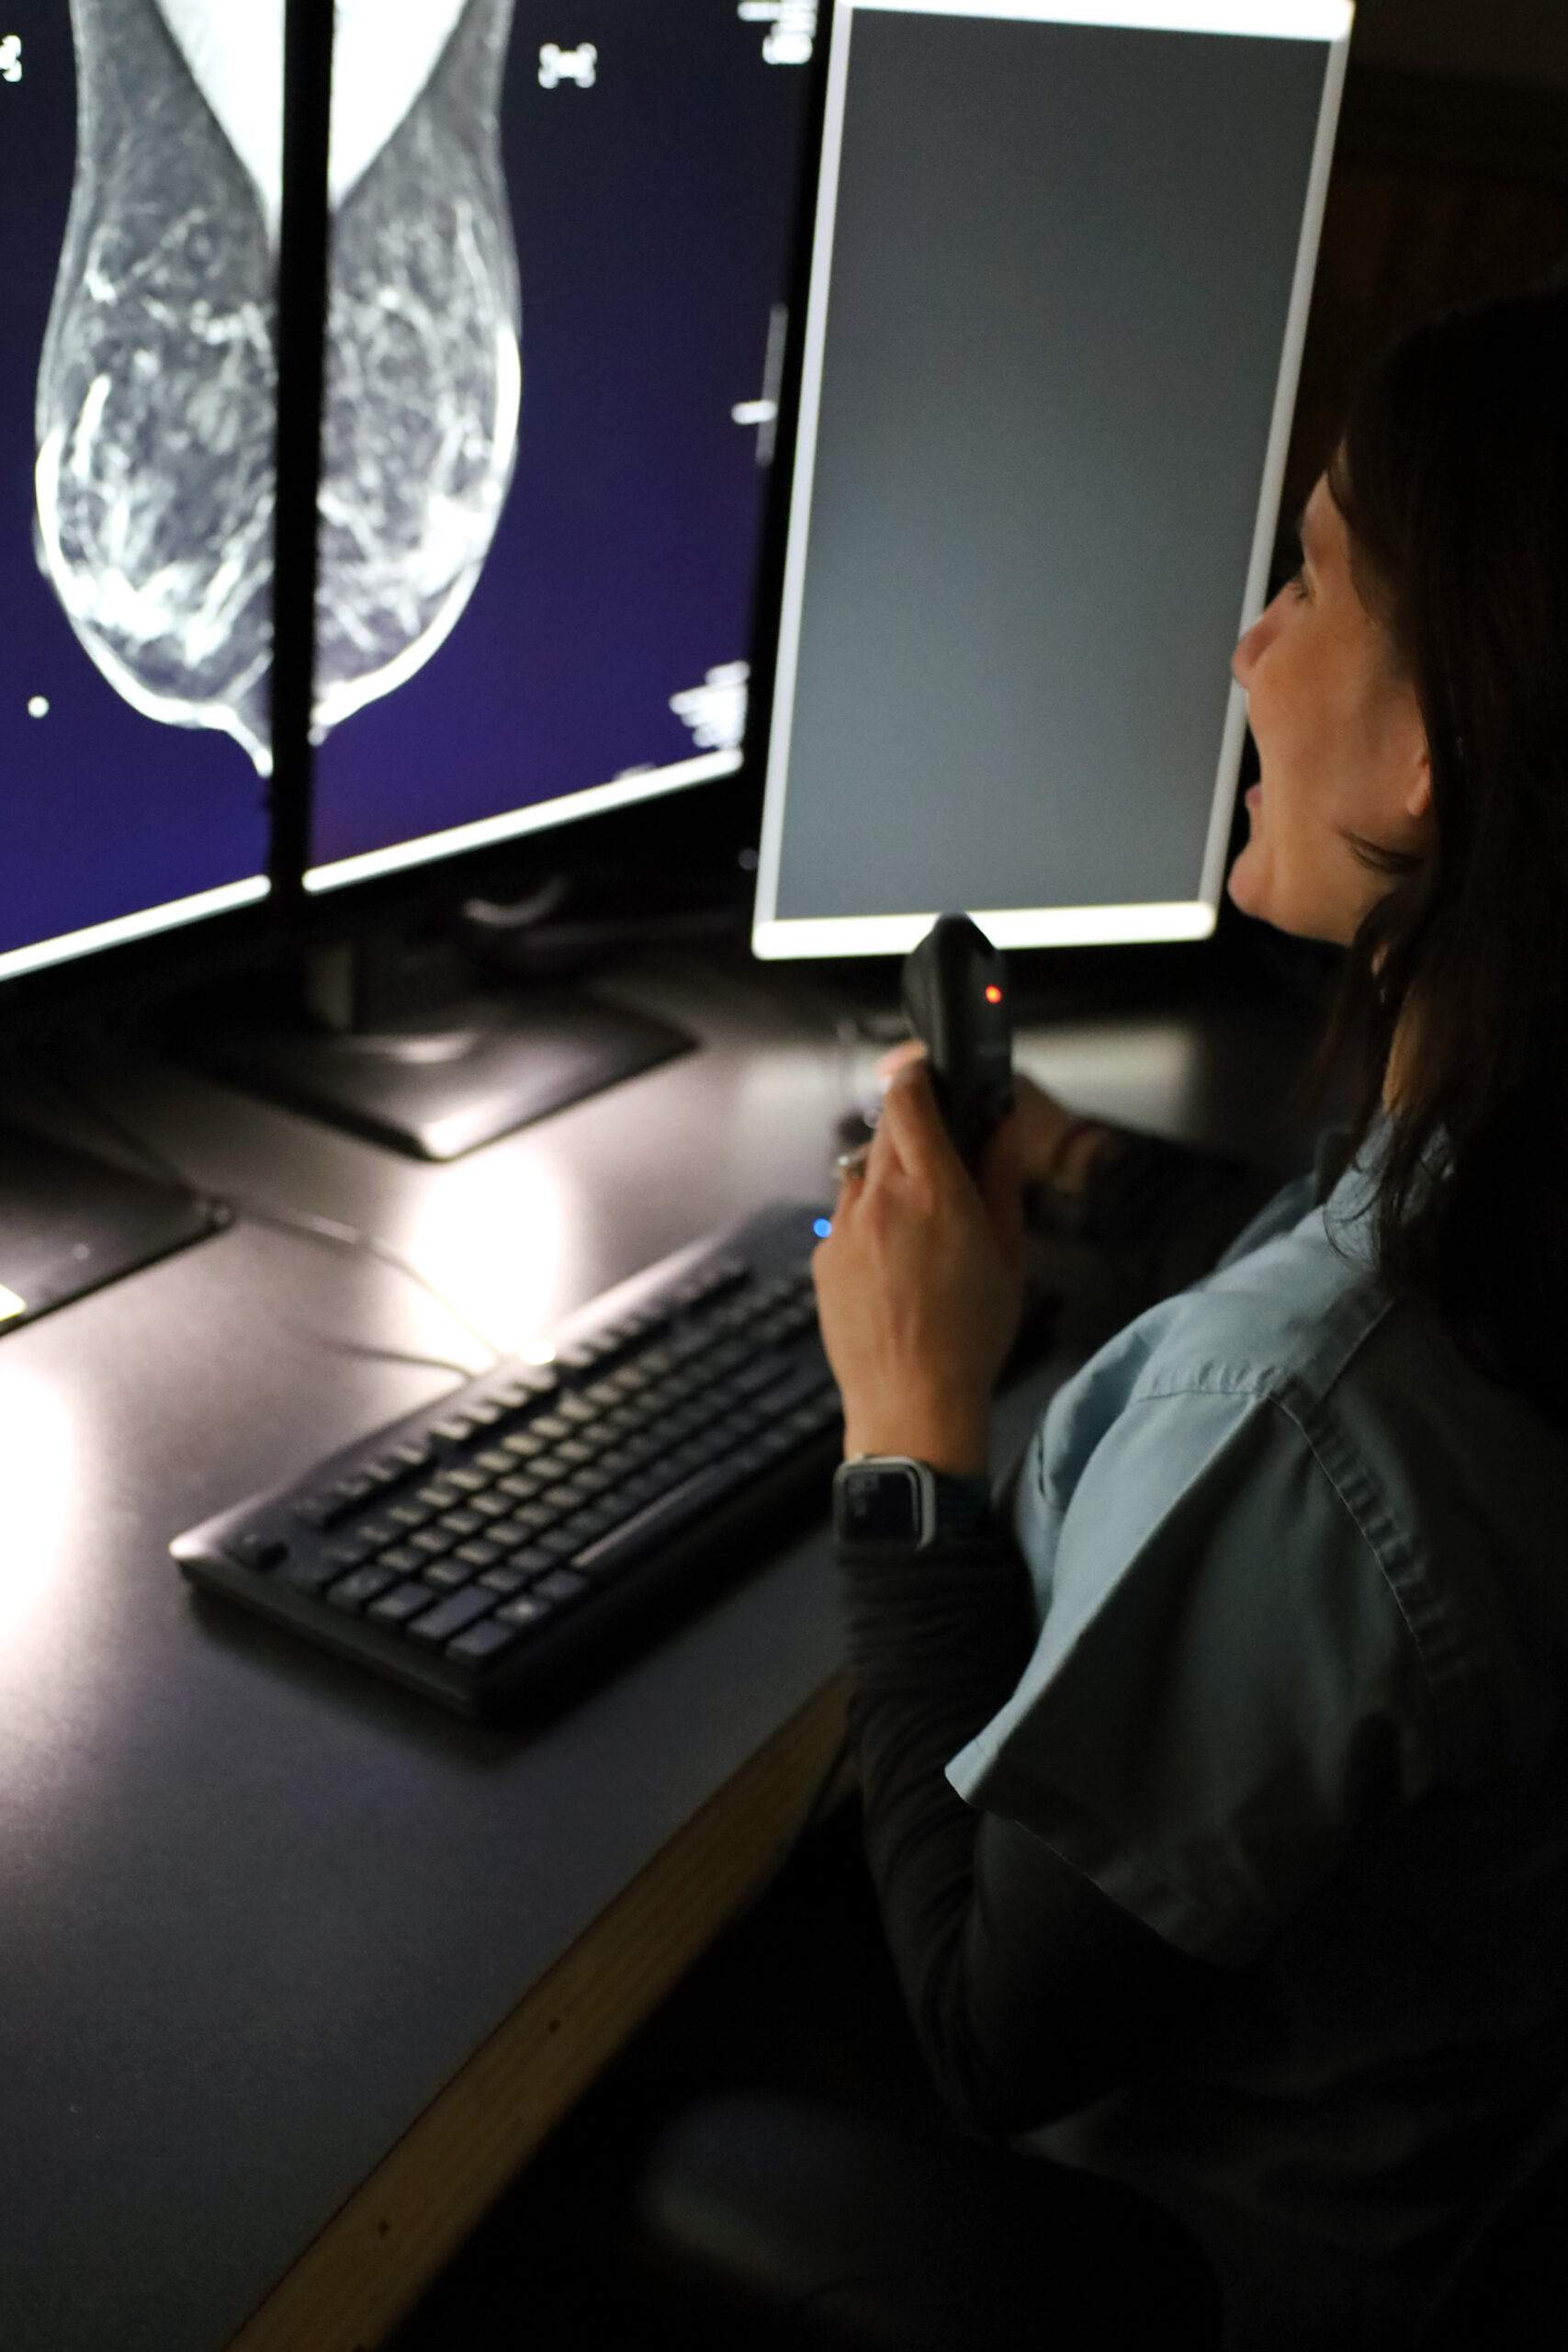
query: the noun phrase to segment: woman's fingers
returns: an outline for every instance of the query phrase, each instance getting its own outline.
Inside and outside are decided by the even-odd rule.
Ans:
[[[878,1076],[885,1087],[898,1070],[913,1061],[923,1061],[927,1056],[927,1048],[923,1040],[912,1036],[896,1046],[879,1058],[876,1067]]]
[[[887,1138],[888,1155],[907,1172],[942,1184],[964,1172],[938,1106],[928,1069],[923,1059],[907,1061],[889,1083],[875,1139]]]
[[[1007,1263],[1015,1270],[1023,1263],[1025,1243],[1021,1123],[1015,1110],[1004,1118],[987,1146],[981,1165],[979,1183],[987,1212]]]
[[[910,1062],[890,1085],[867,1172],[874,1179],[894,1168],[928,1188],[934,1197],[948,1196],[975,1181],[1006,1262],[1012,1268],[1021,1264],[1024,1248],[1022,1190],[1024,1179],[1021,1123],[1016,1112],[1009,1113],[987,1145],[976,1179],[973,1181],[957,1154],[937,1104],[924,1063]]]

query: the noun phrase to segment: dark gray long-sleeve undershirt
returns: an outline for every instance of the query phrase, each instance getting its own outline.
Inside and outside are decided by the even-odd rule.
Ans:
[[[957,2115],[983,2131],[1021,2131],[1077,2108],[1135,2074],[1222,1990],[1224,1975],[1163,1943],[1021,1826],[974,1812],[948,1784],[944,1767],[1004,1704],[1023,1673],[1037,1631],[1026,1569],[1010,1535],[1003,1528],[902,1561],[845,1565],[852,1740],[861,1782],[868,1858],[892,1954],[917,2035],[938,2086]],[[1259,1204],[1267,1191],[1248,1170],[1147,1138],[1129,1138],[1085,1199],[1080,1232],[1131,1264],[1141,1306],[1201,1273]]]

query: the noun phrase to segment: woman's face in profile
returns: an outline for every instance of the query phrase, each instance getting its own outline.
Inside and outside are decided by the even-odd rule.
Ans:
[[[1228,893],[1241,910],[1298,935],[1346,944],[1388,883],[1356,854],[1355,840],[1417,857],[1425,854],[1430,835],[1430,782],[1424,728],[1413,683],[1400,669],[1384,627],[1363,604],[1353,579],[1348,529],[1324,480],[1319,480],[1302,519],[1303,566],[1240,641],[1232,671],[1247,695],[1248,718],[1260,760],[1260,781],[1246,794],[1251,835],[1229,874]]]

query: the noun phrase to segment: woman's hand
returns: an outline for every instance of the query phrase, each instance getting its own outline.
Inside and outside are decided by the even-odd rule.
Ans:
[[[1017,1117],[1010,1114],[991,1142],[978,1187],[959,1159],[943,1125],[923,1065],[914,1057],[895,1072],[862,1177],[848,1176],[841,1186],[830,1235],[816,1250],[814,1266],[822,1337],[843,1397],[846,1453],[903,1453],[955,1475],[981,1472],[987,1467],[991,1394],[1018,1323],[1023,1248]]]
[[[1050,1183],[1056,1191],[1071,1195],[1081,1191],[1090,1167],[1115,1131],[1101,1123],[1087,1123],[1024,1074],[1015,1070],[1013,1080],[1017,1128],[1017,1149],[1021,1183]],[[920,1039],[909,1039],[892,1049],[878,1061],[878,1075],[886,1082],[900,1069],[924,1059],[926,1049]]]

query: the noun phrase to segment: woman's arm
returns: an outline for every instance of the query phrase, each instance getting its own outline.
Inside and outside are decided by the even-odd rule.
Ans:
[[[853,1735],[866,1813],[868,1851],[894,1958],[919,2040],[937,2080],[954,2109],[987,2130],[1020,2129],[1080,2105],[1130,2075],[1206,1996],[1218,1973],[1170,1950],[1025,1831],[974,1813],[947,1784],[945,1764],[998,1710],[1018,1682],[1032,1645],[1032,1614],[1022,1560],[999,1531],[983,1543],[944,1546],[909,1560],[848,1570]],[[848,1180],[816,1263],[822,1329],[845,1403],[846,1453],[908,1453],[953,1474],[985,1467],[991,1392],[1016,1320],[1021,1229],[1017,1121],[1001,1130],[977,1189],[951,1148],[923,1069],[911,1064],[894,1075],[863,1178]]]
[[[1115,1905],[1028,1830],[970,1808],[947,1783],[944,1767],[1010,1696],[1032,1645],[1033,1619],[1022,1561],[999,1531],[987,1542],[896,1564],[847,1568],[852,1738],[863,1793],[867,1854],[895,1965],[922,2052],[945,2101],[970,2126],[997,2133],[1026,2129],[1082,2106],[1134,2075],[1214,1997],[1224,1973],[1179,1952]]]

